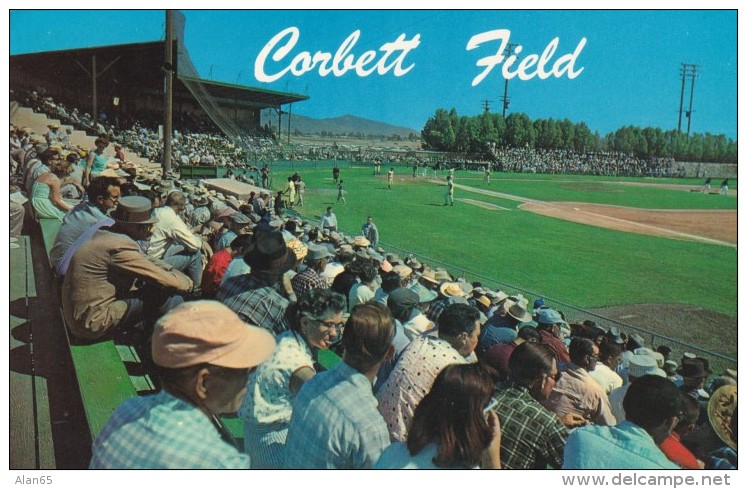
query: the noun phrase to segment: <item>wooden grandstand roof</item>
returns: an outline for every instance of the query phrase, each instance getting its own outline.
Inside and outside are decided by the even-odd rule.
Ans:
[[[89,89],[93,54],[97,59],[97,72],[106,69],[99,79],[102,84],[106,83],[112,92],[121,87],[121,92],[162,91],[165,42],[150,42],[42,52],[10,56],[11,87],[22,74],[31,75],[38,80],[48,80],[50,84],[59,84],[69,87],[78,85],[83,90]],[[183,76],[179,72],[179,60],[174,49],[177,78],[201,83],[209,94],[213,96],[223,105],[251,106],[261,108],[277,108],[283,105],[310,99],[307,95],[295,94]],[[176,82],[174,97],[189,97],[189,93],[184,85]]]

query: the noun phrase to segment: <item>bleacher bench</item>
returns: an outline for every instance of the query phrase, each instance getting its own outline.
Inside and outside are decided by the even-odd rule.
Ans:
[[[112,340],[86,344],[76,344],[70,335],[62,314],[59,315],[67,338],[85,412],[92,440],[98,435],[114,411],[120,404],[128,399],[155,391],[155,386],[147,372],[143,371],[140,359],[135,348],[128,345],[117,344]],[[220,420],[226,433],[232,437],[234,442],[239,449],[243,449],[243,421],[235,415],[222,416]],[[40,225],[45,248],[48,258],[61,224],[61,220],[51,219],[40,219]],[[318,364],[324,369],[330,369],[340,361],[340,357],[330,351],[319,351]]]

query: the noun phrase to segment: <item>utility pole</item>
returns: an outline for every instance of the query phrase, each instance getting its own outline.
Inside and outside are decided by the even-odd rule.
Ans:
[[[697,65],[682,63],[680,71],[681,81],[681,90],[677,129],[678,133],[681,132],[681,129],[683,106],[686,79],[691,78],[690,101],[690,108],[685,114],[688,119],[688,136],[689,134],[690,122],[691,118],[694,84],[694,80],[697,75]]]
[[[510,102],[508,95],[508,81],[507,77],[504,81],[504,93],[501,99],[503,103],[503,108],[502,115],[505,119],[506,115],[506,112],[509,106]],[[508,43],[506,48],[503,54],[506,58],[512,55],[513,51],[517,44],[513,43]]]
[[[486,99],[486,100],[483,101],[483,109],[486,113],[490,111],[490,104],[492,101]]]
[[[166,38],[164,68],[165,75],[164,90],[164,152],[162,166],[164,176],[171,171],[172,145],[172,102],[173,80],[173,55],[172,51],[173,43],[173,36],[172,21],[173,11],[166,9]]]
[[[290,103],[289,106],[289,111],[287,112],[288,116],[287,131],[287,141],[289,145],[291,141],[291,121],[292,107],[292,103]]]
[[[693,68],[691,78],[690,97],[689,104],[689,108],[686,114],[688,119],[687,131],[687,135],[689,136],[691,124],[693,108],[692,109],[693,104],[694,88],[694,82],[697,75],[697,66],[693,64]]]

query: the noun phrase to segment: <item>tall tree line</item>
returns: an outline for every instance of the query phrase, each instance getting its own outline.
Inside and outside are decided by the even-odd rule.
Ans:
[[[688,136],[675,130],[663,131],[659,128],[626,126],[601,138],[597,132],[592,132],[585,123],[574,123],[569,120],[539,119],[533,121],[524,113],[513,113],[506,117],[496,113],[485,112],[476,116],[459,116],[453,107],[450,111],[440,108],[427,120],[422,131],[424,149],[451,152],[484,153],[496,147],[529,147],[539,149],[561,149],[581,152],[596,151],[616,151],[635,154],[638,158],[659,157],[672,157],[676,160],[725,163],[737,163],[737,142],[720,135],[707,133]]]

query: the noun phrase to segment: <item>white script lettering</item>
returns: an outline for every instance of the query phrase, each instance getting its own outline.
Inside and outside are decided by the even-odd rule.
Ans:
[[[321,77],[331,74],[339,78],[352,69],[359,77],[365,77],[375,72],[380,75],[384,75],[391,71],[396,78],[406,74],[416,65],[402,66],[407,54],[420,45],[420,35],[416,34],[412,39],[407,40],[405,34],[401,34],[395,41],[383,44],[378,51],[384,54],[376,61],[379,52],[372,50],[366,51],[357,57],[351,53],[360,36],[360,30],[356,30],[345,39],[335,53],[318,51],[313,55],[308,51],[302,51],[297,54],[281,69],[274,69],[267,65],[269,60],[275,63],[283,62],[298,42],[300,35],[299,28],[289,27],[278,33],[263,47],[255,61],[254,73],[257,80],[261,82],[274,82],[290,72],[293,76],[300,76],[316,69]]]
[[[586,38],[581,39],[573,53],[563,55],[556,60],[549,71],[546,70],[559,44],[559,37],[554,38],[546,47],[541,55],[531,54],[520,61],[517,68],[512,72],[512,68],[523,48],[519,44],[508,57],[504,56],[510,37],[510,30],[504,29],[498,29],[477,34],[470,39],[466,47],[468,51],[478,48],[484,43],[494,41],[500,41],[500,45],[495,54],[481,58],[477,61],[476,66],[486,68],[472,80],[472,86],[476,86],[498,65],[504,62],[501,72],[504,78],[508,81],[518,75],[520,80],[530,80],[536,76],[544,80],[551,76],[558,78],[567,75],[569,79],[573,79],[582,74],[584,67],[574,70],[574,65],[586,43]]]

